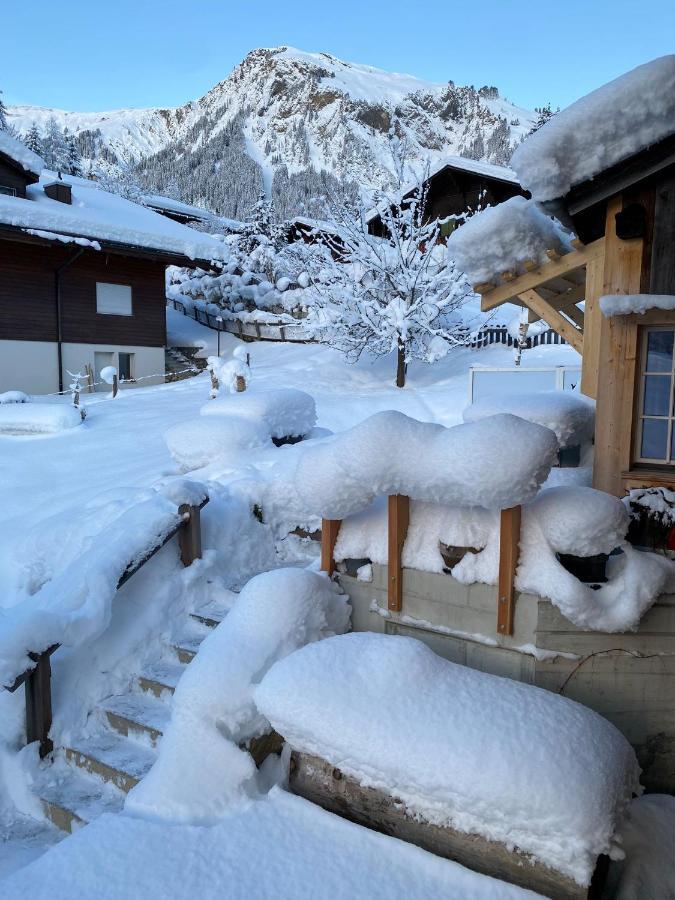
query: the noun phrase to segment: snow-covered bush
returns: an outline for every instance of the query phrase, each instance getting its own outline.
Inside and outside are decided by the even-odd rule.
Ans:
[[[614,852],[616,830],[633,793],[639,793],[639,765],[630,744],[614,726],[589,708],[546,690],[458,665],[436,656],[425,644],[411,638],[355,632],[302,648],[274,665],[255,692],[256,705],[293,748],[321,757],[361,784],[389,794],[414,817],[500,842],[531,856],[588,886],[599,854]]]
[[[271,445],[269,431],[261,421],[234,414],[236,415],[209,418],[201,417],[177,424],[168,430],[164,436],[169,451],[184,473],[214,463],[227,466],[232,466],[243,463],[251,450]]]
[[[27,403],[30,399],[28,395],[21,391],[15,390],[11,390],[1,393],[0,394],[0,405],[8,404]]]
[[[265,429],[269,438],[278,439],[290,437],[303,437],[309,433],[316,423],[316,406],[312,396],[298,389],[286,388],[282,389],[259,391],[253,390],[242,393],[222,394],[216,399],[201,408],[201,415],[207,417],[240,417],[251,420]]]

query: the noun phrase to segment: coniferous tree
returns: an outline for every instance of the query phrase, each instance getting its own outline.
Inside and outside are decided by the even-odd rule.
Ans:
[[[81,156],[74,136],[65,128],[64,131],[65,146],[66,152],[67,173],[76,176],[82,176],[83,172]]]
[[[51,116],[47,123],[42,144],[43,148],[43,157],[48,168],[58,172],[68,172],[68,155],[65,137],[55,118]]]
[[[1,96],[3,92],[0,89],[0,130],[9,130],[9,125],[7,119],[7,112],[6,107]]]
[[[23,141],[28,148],[39,155],[42,155],[42,139],[37,125],[33,122],[29,130],[24,137]]]

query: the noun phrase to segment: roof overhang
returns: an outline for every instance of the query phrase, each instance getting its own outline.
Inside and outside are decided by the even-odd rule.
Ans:
[[[0,151],[0,161],[14,169],[26,180],[27,184],[33,184],[38,183],[40,174],[26,169],[12,157],[9,155]]]
[[[93,252],[104,252],[129,257],[146,259],[169,265],[191,268],[197,267],[207,269],[215,267],[222,268],[222,262],[196,258],[192,259],[184,255],[170,251],[102,239],[93,236],[71,233],[64,231],[52,232],[53,238],[47,236],[51,229],[34,229],[45,232],[44,236],[30,233],[26,228],[0,223],[0,238],[19,242],[52,247],[60,243],[64,246],[77,245],[77,241],[82,240],[96,242],[100,245],[101,251],[91,248]],[[63,236],[72,241],[62,241]]]

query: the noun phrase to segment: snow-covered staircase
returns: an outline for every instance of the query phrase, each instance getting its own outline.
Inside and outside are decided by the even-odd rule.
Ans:
[[[41,766],[33,790],[41,800],[46,816],[57,826],[66,831],[72,831],[105,812],[117,812],[122,808],[125,796],[147,773],[156,759],[158,743],[171,717],[171,699],[178,681],[206,636],[227,615],[227,610],[211,604],[190,615],[184,631],[167,650],[161,660],[141,670],[129,692],[103,700],[91,716],[87,735],[64,748],[55,750],[53,761],[45,761]],[[263,740],[250,749],[257,761],[267,755],[273,742]]]

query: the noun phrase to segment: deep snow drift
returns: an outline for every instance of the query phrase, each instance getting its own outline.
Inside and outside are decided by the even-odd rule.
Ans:
[[[586,707],[545,690],[457,665],[438,657],[424,644],[410,638],[355,632],[309,645],[273,666],[254,694],[258,707],[294,748],[319,756],[365,785],[387,792],[424,820],[513,845],[583,884],[589,883],[598,854],[612,852],[616,827],[634,791],[639,793],[639,767],[630,744],[613,725]]]

